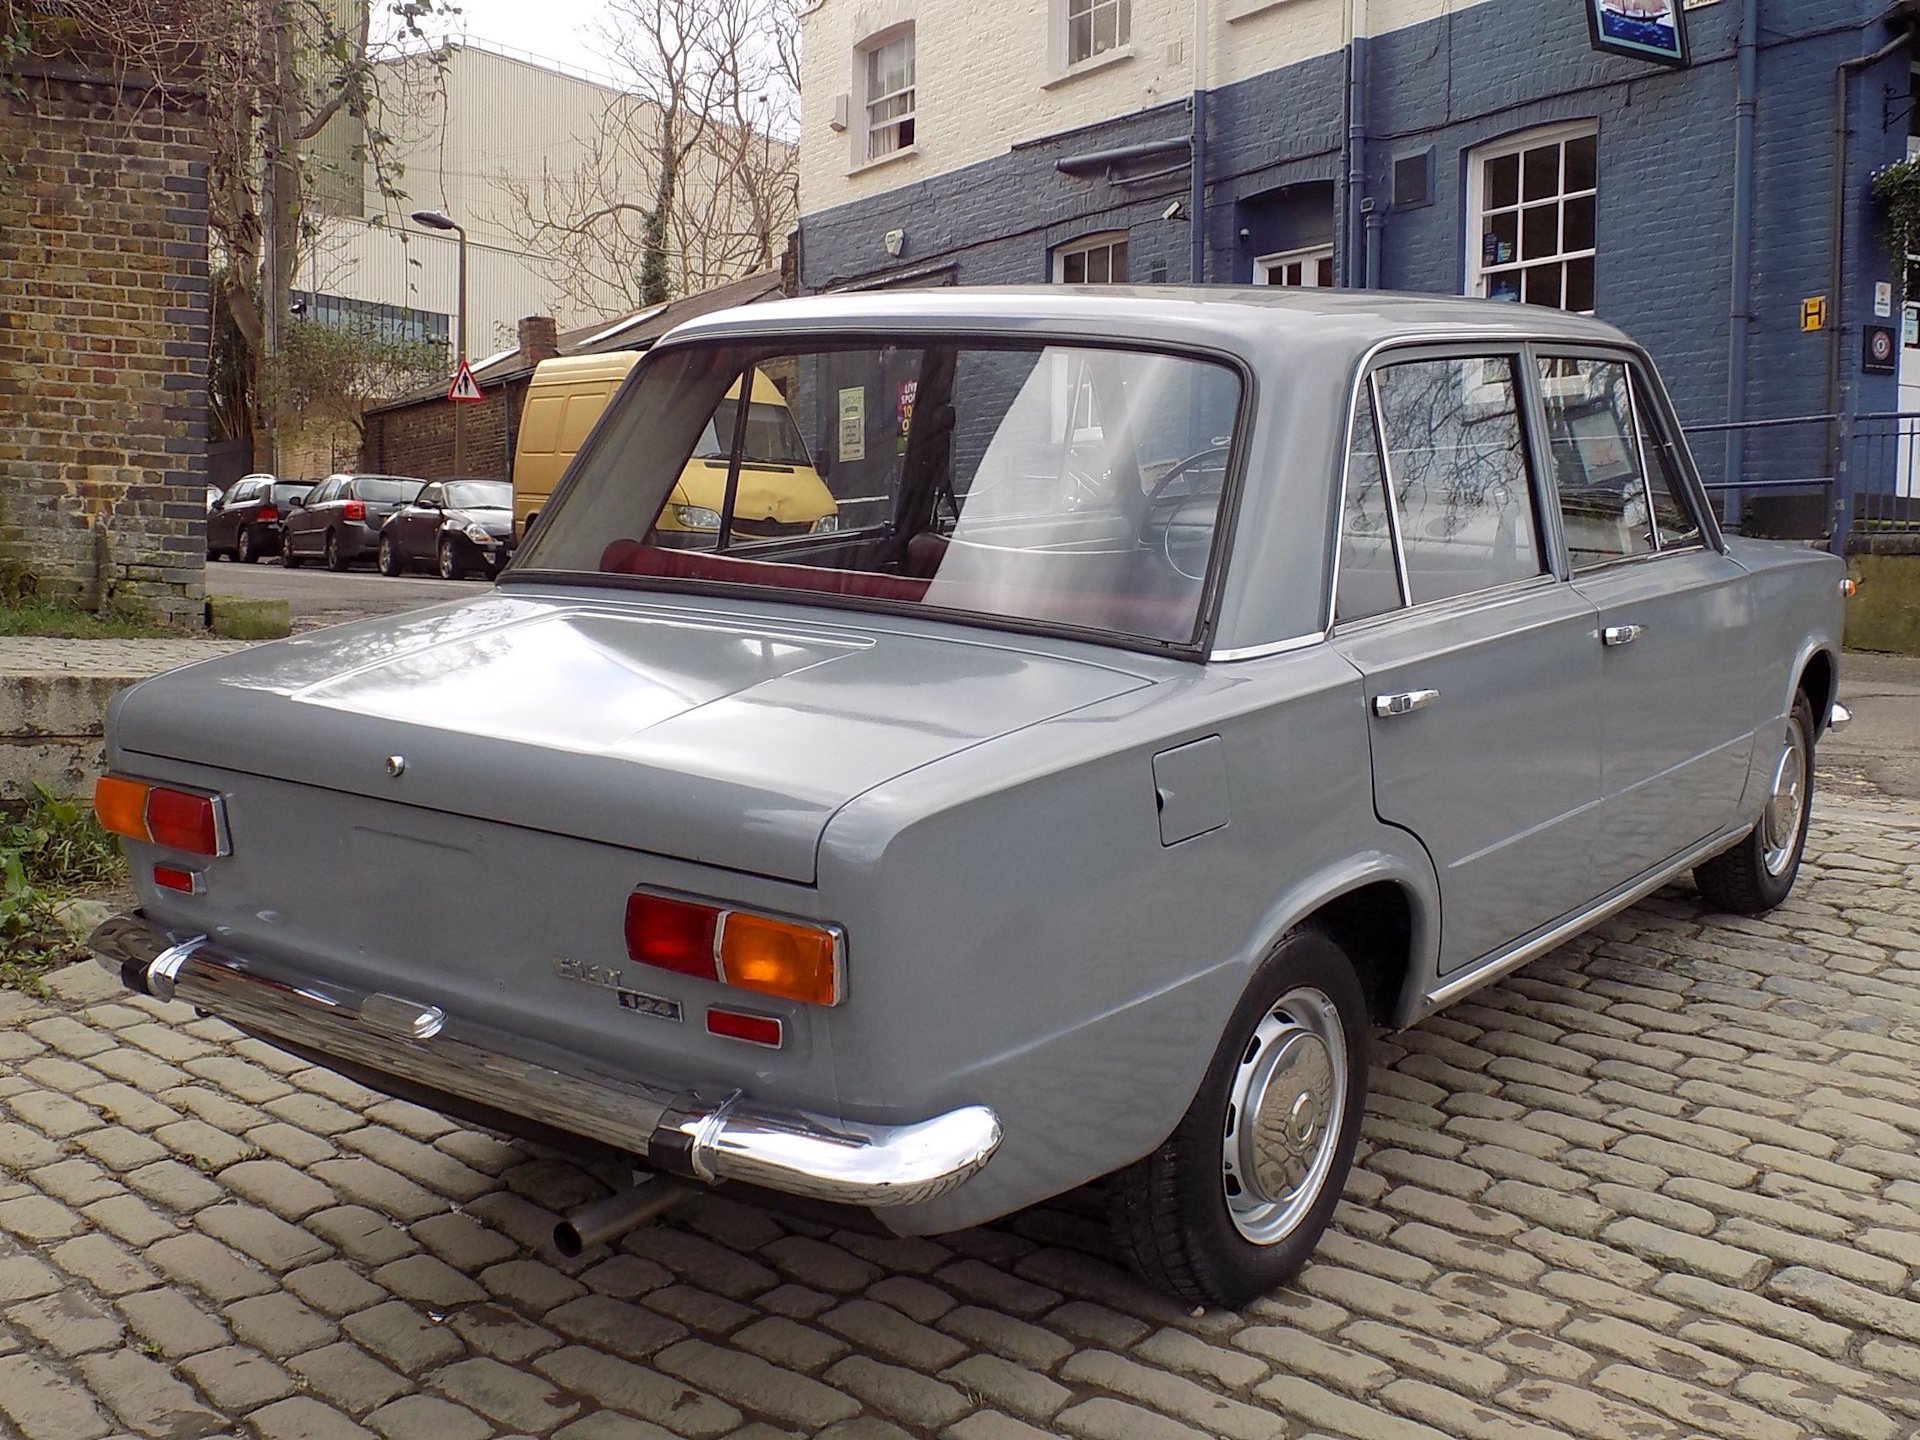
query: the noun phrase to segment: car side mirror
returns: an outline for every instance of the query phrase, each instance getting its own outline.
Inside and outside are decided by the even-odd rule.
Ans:
[[[823,441],[815,450],[813,460],[813,467],[816,473],[823,479],[830,474],[832,467],[832,451],[829,442]]]

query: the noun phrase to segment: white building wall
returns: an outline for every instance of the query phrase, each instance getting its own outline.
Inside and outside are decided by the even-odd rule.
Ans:
[[[1131,0],[1131,44],[1068,72],[1056,62],[1065,53],[1059,37],[1066,0],[818,0],[803,14],[803,117],[800,144],[802,214],[813,213],[999,155],[1018,144],[1181,99],[1192,91],[1195,3],[1205,4],[1209,12],[1207,86],[1213,89],[1340,49],[1347,43],[1353,12],[1367,13],[1369,0]],[[857,53],[864,40],[911,21],[916,33],[916,145],[904,155],[862,164],[861,84]],[[1373,0],[1363,33],[1378,34],[1465,9],[1484,0]],[[837,97],[846,95],[849,123],[844,133],[831,128]]]
[[[398,60],[384,66],[382,128],[394,137],[388,159],[403,198],[382,198],[371,164],[367,167],[366,206],[370,219],[321,217],[318,237],[303,252],[294,288],[446,314],[451,324],[457,308],[457,243],[450,233],[423,229],[406,218],[415,209],[439,209],[465,226],[469,236],[469,349],[475,359],[512,346],[517,319],[536,314],[554,316],[564,330],[625,309],[622,298],[610,292],[591,306],[568,302],[515,236],[515,206],[504,176],[537,187],[543,170],[569,176],[584,156],[618,92],[611,83],[469,45],[449,48],[442,71],[424,56]]]

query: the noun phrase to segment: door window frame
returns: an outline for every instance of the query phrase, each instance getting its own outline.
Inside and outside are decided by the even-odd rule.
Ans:
[[[1537,337],[1529,341],[1528,381],[1538,452],[1535,463],[1541,478],[1545,517],[1551,522],[1560,573],[1571,580],[1623,566],[1643,564],[1700,549],[1726,554],[1726,544],[1668,397],[1647,354],[1637,347]],[[1628,371],[1630,407],[1653,543],[1649,550],[1573,570],[1562,527],[1546,420],[1545,391],[1539,372],[1539,362],[1558,358],[1623,364]],[[1679,486],[1674,495],[1697,525],[1696,538],[1663,546],[1653,514],[1650,473],[1646,454],[1649,418],[1654,422],[1652,432],[1675,460]]]
[[[1341,432],[1340,481],[1332,516],[1333,543],[1324,599],[1325,634],[1348,633],[1358,628],[1465,607],[1566,580],[1565,549],[1558,522],[1557,497],[1549,495],[1543,463],[1544,413],[1533,377],[1535,360],[1529,338],[1384,341],[1362,357],[1348,391],[1347,414]],[[1542,572],[1477,590],[1421,601],[1413,600],[1389,455],[1379,417],[1376,374],[1398,364],[1465,359],[1494,359],[1508,357],[1514,368],[1516,414],[1522,429],[1522,449],[1528,468],[1528,485]],[[1351,481],[1354,416],[1363,393],[1372,408],[1389,525],[1402,597],[1401,606],[1364,617],[1342,621],[1335,618],[1348,489]]]

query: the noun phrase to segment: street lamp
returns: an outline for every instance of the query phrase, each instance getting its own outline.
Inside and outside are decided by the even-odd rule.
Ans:
[[[441,211],[423,209],[412,212],[411,219],[416,223],[436,230],[456,232],[458,242],[457,361],[464,366],[468,357],[467,318],[467,231]],[[465,477],[465,404],[456,405],[454,420],[454,470],[456,476]]]

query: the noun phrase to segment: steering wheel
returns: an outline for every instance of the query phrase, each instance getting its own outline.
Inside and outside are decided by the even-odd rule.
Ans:
[[[1174,481],[1211,459],[1217,458],[1224,463],[1228,450],[1227,445],[1214,445],[1201,450],[1177,462],[1158,479],[1144,497],[1141,519],[1136,530],[1136,542],[1145,546],[1151,543],[1149,533],[1156,520],[1156,512],[1163,509],[1167,512],[1161,524],[1159,547],[1169,566],[1186,579],[1197,580],[1204,577],[1190,573],[1173,556],[1174,521],[1180,506],[1195,498],[1196,492],[1188,492],[1169,498],[1164,494]]]

